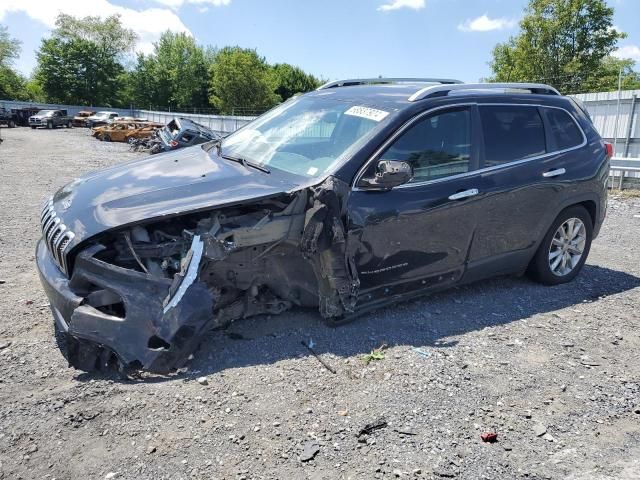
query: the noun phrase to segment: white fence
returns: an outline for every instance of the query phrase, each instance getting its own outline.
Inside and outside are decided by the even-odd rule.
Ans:
[[[640,158],[640,90],[621,91],[619,97],[617,91],[574,95],[575,97],[583,101],[592,118],[596,128],[604,139],[614,144],[616,156]]]
[[[187,118],[206,126],[217,132],[230,133],[245,125],[256,117],[246,116],[231,116],[209,115],[175,112],[167,112],[144,110],[134,110],[134,116],[149,119],[147,120],[163,123],[167,123],[176,117]]]

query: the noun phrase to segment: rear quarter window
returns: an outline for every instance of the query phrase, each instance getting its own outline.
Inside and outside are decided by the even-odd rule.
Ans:
[[[563,150],[578,146],[583,143],[583,135],[580,129],[572,117],[564,110],[553,108],[544,108],[543,110],[548,122],[550,139],[553,150]]]
[[[489,167],[533,157],[546,153],[546,146],[544,126],[538,108],[534,106],[501,105],[497,106],[479,106],[484,139],[485,155],[485,161],[484,166]]]

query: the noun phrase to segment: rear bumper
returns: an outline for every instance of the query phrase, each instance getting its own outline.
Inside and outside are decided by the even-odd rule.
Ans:
[[[65,277],[55,264],[42,239],[36,247],[36,262],[41,282],[48,298],[57,329],[64,338],[69,365],[85,371],[104,368],[115,357],[123,368],[142,368],[164,374],[181,366],[199,343],[202,334],[214,322],[212,294],[206,285],[194,282],[184,289],[180,298],[171,308],[164,307],[172,285],[170,279],[156,278],[140,272],[128,270],[99,261],[92,256],[102,247],[95,247],[77,256],[71,280]],[[122,302],[124,313],[122,317],[106,313],[100,306],[104,298],[117,298]]]

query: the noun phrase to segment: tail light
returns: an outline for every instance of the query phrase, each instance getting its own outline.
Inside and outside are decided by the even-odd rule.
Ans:
[[[608,142],[604,142],[605,149],[608,160],[609,159],[613,157],[614,153],[613,145],[612,144]]]
[[[169,143],[170,147],[174,148],[178,146],[178,142],[175,140],[171,140]]]

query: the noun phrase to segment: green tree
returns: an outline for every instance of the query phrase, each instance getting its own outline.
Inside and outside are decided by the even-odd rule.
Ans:
[[[489,81],[525,81],[542,82],[554,85],[564,93],[574,93],[587,91],[602,71],[604,59],[614,51],[618,40],[625,37],[624,33],[619,32],[613,28],[613,8],[609,7],[604,0],[531,0],[521,21],[519,34],[494,48],[490,65],[494,74]]]
[[[55,102],[77,104],[102,105],[118,105],[120,101],[118,94],[122,88],[124,68],[122,64],[124,57],[133,47],[136,36],[132,31],[123,27],[118,16],[112,16],[102,20],[98,17],[87,17],[79,19],[61,13],[57,20],[51,38],[43,39],[40,49],[37,53],[36,79],[49,100]]]
[[[24,89],[24,96],[20,99],[29,101],[36,102],[46,103],[47,99],[41,85],[35,78],[31,78],[25,82]]]
[[[308,74],[298,67],[285,63],[280,64],[276,64],[272,67],[276,83],[275,93],[279,95],[283,101],[297,94],[304,93],[315,89],[320,86],[320,80],[310,74]]]
[[[208,107],[208,72],[210,64],[210,56],[202,47],[197,45],[192,37],[184,33],[173,33],[168,31],[162,34],[158,42],[154,44],[154,52],[149,55],[139,55],[134,74],[134,86],[136,103],[143,105],[156,105],[174,108]]]
[[[592,92],[613,91],[618,89],[619,75],[621,79],[621,90],[640,89],[640,73],[634,70],[635,61],[631,59],[621,59],[609,56],[603,59],[599,68],[599,74],[590,78],[585,84],[585,89]]]
[[[20,42],[10,36],[5,26],[0,25],[0,99],[24,99],[25,94],[24,90],[25,80],[21,75],[14,70],[13,63],[18,57],[20,53]]]
[[[225,47],[218,52],[211,68],[211,89],[210,102],[222,113],[228,114],[235,113],[242,113],[253,110],[258,111],[267,109],[275,105],[282,99],[275,93],[276,83],[272,70],[264,58],[259,56],[255,50],[236,47]]]

